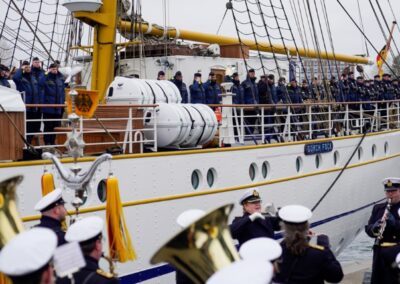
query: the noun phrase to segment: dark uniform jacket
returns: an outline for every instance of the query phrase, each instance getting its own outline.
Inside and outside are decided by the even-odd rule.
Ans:
[[[86,284],[110,284],[119,283],[118,279],[110,276],[105,272],[99,269],[98,262],[93,258],[89,256],[85,256],[86,266],[79,271],[73,274],[74,279],[75,283]],[[67,278],[60,278],[62,279],[57,279],[56,284],[69,284],[70,280]]]
[[[252,78],[248,77],[247,78],[246,80],[242,82],[242,86],[244,90],[244,103],[247,104],[258,104],[259,102],[259,97],[258,88],[256,82],[256,78]]]
[[[274,238],[274,231],[280,230],[279,219],[275,217],[265,217],[265,219],[257,219],[252,222],[249,217],[250,216],[247,212],[241,217],[235,217],[230,227],[231,233],[233,238],[238,240],[240,246],[245,242],[249,240],[254,238],[263,237]]]
[[[232,100],[233,104],[244,104],[244,90],[239,80],[232,80],[233,84],[232,89],[232,93],[236,95],[234,95]]]
[[[201,104],[205,104],[206,102],[205,93],[204,89],[203,84],[198,82],[195,80],[194,79],[192,86],[191,84],[189,88],[190,90],[190,97],[191,103],[196,104],[200,103]]]
[[[381,85],[382,83],[383,93],[383,99],[386,100],[395,100],[394,89],[390,80],[382,80]]]
[[[0,86],[8,87],[9,88],[11,87],[9,82],[8,82],[7,78],[3,77],[0,76]]]
[[[16,73],[14,74],[13,79],[19,92],[25,92],[25,104],[41,104],[43,101],[43,96],[42,91],[41,82],[37,81],[35,76],[30,73],[23,73],[22,69],[18,69]],[[37,111],[37,109],[30,108],[26,111]]]
[[[392,268],[392,264],[395,260],[396,256],[400,251],[400,218],[398,212],[400,208],[400,203],[392,204],[390,211],[392,216],[387,221],[382,240],[375,244],[373,250],[373,264],[371,280],[371,284],[390,283],[398,283],[398,276],[397,271]],[[372,238],[376,238],[373,231],[374,225],[381,220],[386,208],[387,204],[385,201],[385,203],[377,204],[373,208],[371,216],[365,229],[366,233]]]
[[[206,104],[220,104],[221,102],[221,93],[222,95],[221,89],[218,83],[210,80],[209,80],[202,86],[204,87],[206,102]]]
[[[44,77],[42,79],[42,85],[44,89],[44,93],[43,102],[45,104],[65,104],[65,95],[64,82],[61,76],[54,74],[49,73]],[[50,108],[43,108],[42,111],[43,113],[56,114],[62,115],[63,109],[61,108],[48,107]]]
[[[294,87],[292,86],[288,86],[287,88],[288,94],[290,98],[292,104],[296,104],[303,103],[302,95],[301,90],[298,86]]]
[[[58,246],[62,245],[66,243],[65,238],[65,233],[62,229],[62,227],[61,222],[57,220],[47,216],[42,216],[40,220],[40,223],[36,226],[38,227],[42,227],[51,229],[57,236],[58,242]]]
[[[314,245],[310,245],[306,250],[302,256],[294,256],[287,248],[284,242],[281,243],[282,249],[282,261],[279,266],[279,273],[276,274],[274,281],[278,283],[305,284],[322,284],[326,281],[332,283],[337,283],[341,281],[343,277],[343,272],[340,264],[336,259],[331,250],[322,246]]]
[[[188,93],[186,84],[181,80],[174,79],[171,81],[175,84],[179,91],[181,95],[182,101],[182,103],[189,103],[188,98]]]

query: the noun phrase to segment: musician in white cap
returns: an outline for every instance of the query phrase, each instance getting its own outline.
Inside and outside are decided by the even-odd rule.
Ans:
[[[49,284],[54,283],[54,271],[51,263],[54,252],[57,246],[57,238],[54,232],[46,228],[35,228],[21,233],[9,241],[1,251],[0,254],[0,272],[6,275],[11,279],[13,284]]]
[[[341,281],[343,277],[343,272],[340,264],[336,259],[329,247],[329,242],[328,237],[323,235],[317,242],[317,246],[310,243],[309,226],[308,220],[312,217],[312,211],[302,205],[289,205],[280,209],[279,216],[283,220],[284,238],[281,244],[282,248],[282,260],[279,266],[279,270],[276,274],[274,280],[277,283],[305,283],[322,284],[326,281],[332,283],[337,283]]]
[[[57,236],[59,246],[66,243],[65,238],[65,233],[62,227],[62,222],[66,220],[67,211],[64,205],[65,203],[62,197],[62,193],[61,189],[57,188],[43,197],[33,208],[41,213],[41,217],[40,222],[36,227],[43,227],[48,228],[54,231]]]
[[[119,283],[118,279],[113,277],[113,275],[104,271],[99,268],[99,261],[103,254],[102,238],[103,238],[102,232],[104,227],[104,221],[99,217],[95,216],[91,216],[77,221],[70,226],[65,236],[66,242],[77,242],[79,243],[87,265],[79,271],[73,274],[75,283],[96,284],[102,284]],[[57,279],[57,284],[70,283],[70,280],[66,278]]]
[[[254,238],[263,237],[274,238],[274,231],[280,231],[279,218],[270,216],[264,216],[261,212],[261,198],[258,191],[255,189],[250,189],[239,199],[239,203],[243,209],[243,216],[235,218],[230,226],[231,233],[233,238],[238,240],[239,246],[245,242],[249,240]]]
[[[384,188],[386,198],[385,202],[377,204],[373,207],[372,213],[365,229],[368,236],[375,239],[375,243],[373,249],[373,257],[371,283],[397,283],[397,273],[391,267],[391,263],[393,263],[398,252],[400,252],[400,218],[399,214],[400,204],[400,178],[390,177],[382,181]]]

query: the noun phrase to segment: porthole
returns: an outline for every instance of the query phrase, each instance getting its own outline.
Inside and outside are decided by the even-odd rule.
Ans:
[[[201,172],[198,170],[194,170],[192,173],[191,177],[191,181],[193,189],[195,189],[195,190],[199,188],[201,181]]]
[[[270,167],[269,163],[266,160],[264,163],[263,161],[262,168],[262,177],[265,179],[269,177]]]
[[[107,197],[106,184],[106,179],[102,179],[99,183],[97,187],[97,193],[98,197],[101,202],[105,202]]]
[[[213,187],[214,184],[216,179],[216,170],[214,168],[210,168],[207,172],[207,181],[208,185],[210,188]]]
[[[335,151],[333,157],[335,167],[337,165],[339,161],[340,155],[338,151]]]
[[[387,155],[389,152],[389,146],[388,142],[385,142],[384,147],[384,153]]]
[[[251,180],[253,181],[255,180],[258,173],[258,168],[256,164],[254,163],[252,163],[249,168],[249,175]]]
[[[358,154],[358,160],[361,160],[363,156],[363,151],[362,147],[359,147],[357,152]]]
[[[372,157],[375,158],[377,150],[377,146],[374,144],[371,149],[372,153]]]
[[[315,157],[315,165],[317,169],[319,168],[322,162],[322,156],[319,154],[318,153]]]
[[[296,170],[299,174],[302,170],[303,164],[302,158],[301,157],[297,157],[296,160]]]

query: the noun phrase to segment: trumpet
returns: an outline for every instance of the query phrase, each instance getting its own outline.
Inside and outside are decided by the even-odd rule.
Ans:
[[[378,234],[377,232],[377,237],[375,243],[375,244],[379,244],[379,242],[383,239],[383,235],[386,227],[388,217],[389,217],[391,207],[392,203],[392,200],[389,198],[383,215],[380,221],[381,225],[380,226]]]

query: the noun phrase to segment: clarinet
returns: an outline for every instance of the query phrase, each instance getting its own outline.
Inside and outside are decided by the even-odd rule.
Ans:
[[[381,225],[376,239],[375,244],[379,244],[379,242],[383,239],[383,235],[385,230],[388,217],[390,213],[391,205],[391,200],[389,197],[388,202],[383,215],[380,221]]]

